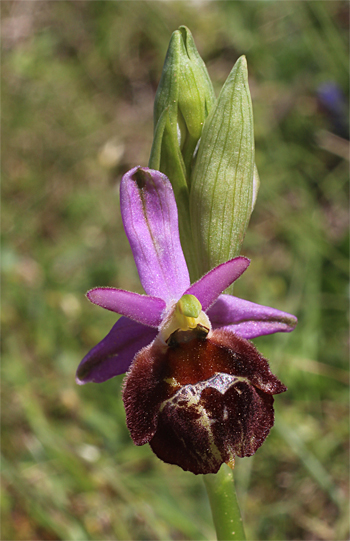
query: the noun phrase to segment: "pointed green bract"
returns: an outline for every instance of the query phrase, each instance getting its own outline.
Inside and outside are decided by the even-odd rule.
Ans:
[[[252,108],[248,82],[247,64],[245,57],[241,57],[236,63],[222,89],[216,105],[212,109],[205,123],[192,176],[190,198],[190,208],[193,243],[197,261],[199,275],[204,274],[217,265],[239,255],[241,247],[253,207],[254,151],[254,141]],[[258,186],[258,174],[254,185]]]

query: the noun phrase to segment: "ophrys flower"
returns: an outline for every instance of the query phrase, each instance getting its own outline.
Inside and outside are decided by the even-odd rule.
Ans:
[[[267,362],[247,339],[280,331],[285,332],[293,330],[297,319],[289,314],[221,293],[246,270],[250,262],[246,257],[237,257],[218,266],[191,285],[179,238],[176,203],[170,183],[164,174],[147,168],[136,167],[124,175],[121,184],[121,209],[124,226],[131,246],[142,284],[147,296],[113,288],[97,288],[88,292],[87,296],[91,302],[122,315],[107,336],[89,352],[77,369],[77,383],[102,382],[129,370],[125,383],[124,394],[128,426],[135,444],[141,445],[148,442],[159,457],[196,473],[215,473],[223,462],[233,463],[235,455],[242,456],[252,455],[265,439],[273,423],[273,395],[286,389],[270,371]]]

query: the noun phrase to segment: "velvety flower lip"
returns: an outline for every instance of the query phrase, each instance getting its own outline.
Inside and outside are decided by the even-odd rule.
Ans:
[[[208,315],[214,329],[221,328],[247,339],[276,332],[289,332],[295,327],[297,320],[293,315],[229,296],[220,294],[246,270],[250,262],[247,258],[240,256],[224,263],[213,269],[195,283],[190,286],[189,274],[179,239],[177,209],[171,185],[166,176],[158,171],[137,166],[123,176],[120,189],[121,212],[125,231],[129,240],[145,295],[141,295],[114,288],[94,288],[86,294],[91,302],[123,316],[114,326],[108,335],[84,357],[77,370],[77,383],[82,384],[89,382],[102,382],[128,370],[137,351],[151,342],[157,334],[156,329],[169,311],[184,294],[195,295]]]
[[[235,456],[251,456],[263,443],[274,423],[273,395],[286,391],[286,387],[271,373],[268,363],[251,343],[228,331],[218,329],[209,334],[209,338],[200,339],[194,338],[189,343],[179,343],[172,347],[164,347],[157,339],[136,355],[125,380],[123,394],[127,424],[135,445],[149,444],[157,456],[164,461],[179,466],[196,474],[216,473],[223,462],[234,464]]]

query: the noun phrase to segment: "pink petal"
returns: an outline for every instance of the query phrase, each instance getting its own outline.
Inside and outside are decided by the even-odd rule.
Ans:
[[[280,332],[289,332],[293,330],[297,323],[297,318],[291,314],[272,308],[253,303],[233,296],[222,294],[215,303],[208,311],[208,315],[212,324],[213,328],[223,328],[232,332],[243,338],[249,339],[260,336]]]
[[[161,315],[166,305],[164,301],[157,297],[153,297],[113,288],[105,287],[107,288],[96,288],[88,291],[87,296],[90,301],[95,304],[109,310],[125,316],[144,325],[152,327],[158,327],[161,321]]]
[[[77,383],[81,385],[90,382],[101,383],[128,370],[136,353],[144,347],[153,341],[158,331],[145,326],[122,317],[117,322],[106,337],[93,348],[84,358],[77,369],[76,378]]]
[[[210,271],[195,283],[188,288],[185,293],[195,295],[202,305],[202,309],[205,311],[213,304],[222,292],[241,276],[242,273],[246,270],[250,263],[250,260],[244,257],[240,256],[226,262],[216,267]]]
[[[160,172],[138,166],[131,170],[123,176],[120,192],[122,217],[125,230],[129,240],[142,285],[149,295],[160,297],[166,301],[177,300],[190,285],[189,275],[180,242],[178,227],[178,214],[172,187],[167,177]]]

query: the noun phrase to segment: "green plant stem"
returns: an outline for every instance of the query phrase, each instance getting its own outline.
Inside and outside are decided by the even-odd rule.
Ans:
[[[239,507],[236,495],[233,472],[225,463],[216,474],[210,474],[204,475],[204,481],[208,495],[212,512],[213,520],[217,535],[217,541],[228,541],[232,540],[241,541],[245,541],[246,539]]]

